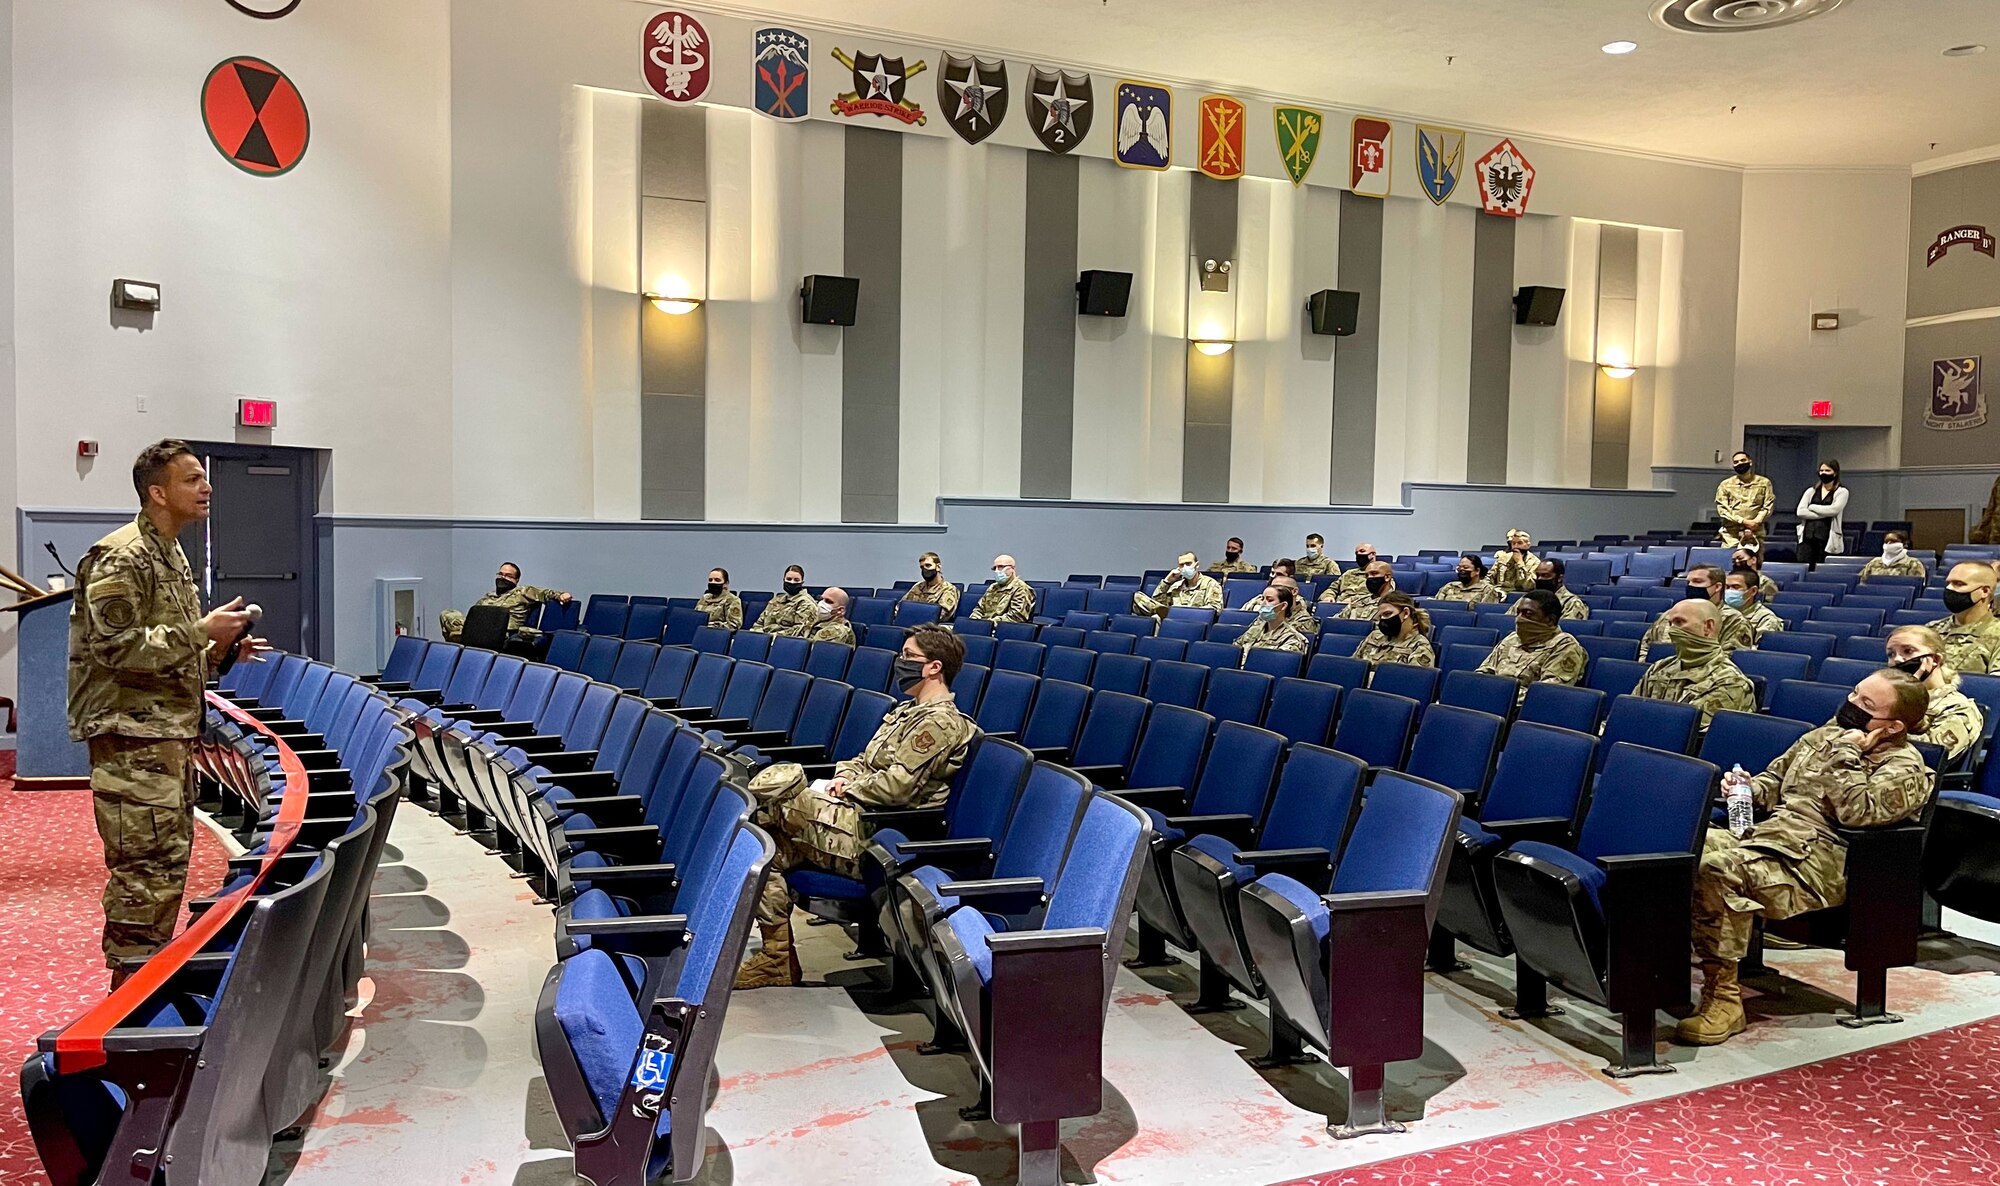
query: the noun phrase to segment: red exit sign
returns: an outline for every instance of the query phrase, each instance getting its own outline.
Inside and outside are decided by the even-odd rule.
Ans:
[[[1831,418],[1833,414],[1833,406],[1831,401],[1813,401],[1810,405],[1810,418]]]
[[[237,426],[248,428],[275,428],[278,405],[275,400],[238,399]]]

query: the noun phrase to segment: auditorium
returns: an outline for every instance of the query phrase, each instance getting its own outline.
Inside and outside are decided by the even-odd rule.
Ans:
[[[0,0],[0,722],[0,1186],[1353,1185],[1945,1186],[2000,1177],[2000,436],[1983,357],[2000,339],[2000,12],[1992,0],[875,0]]]

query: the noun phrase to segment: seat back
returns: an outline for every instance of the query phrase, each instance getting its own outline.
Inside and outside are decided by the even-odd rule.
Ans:
[[[595,769],[615,771],[625,761],[651,708],[640,696],[620,695],[614,699],[605,728],[595,744],[598,751]]]
[[[1851,688],[1883,667],[1882,660],[1867,660],[1852,658],[1833,657],[1821,661],[1815,678],[1816,682]],[[1883,641],[1879,639],[1864,639],[1879,645]]]
[[[766,661],[773,641],[773,636],[755,631],[739,630],[729,640],[728,652],[732,658],[760,662]]]
[[[1047,648],[1064,647],[1081,648],[1086,634],[1082,629],[1059,626],[1043,626],[1038,633],[1035,641]]]
[[[735,662],[721,699],[716,706],[715,716],[748,720],[755,714],[774,670],[767,663]]]
[[[1279,678],[1274,685],[1262,725],[1295,744],[1324,745],[1337,712],[1342,689],[1338,686],[1297,678]]]
[[[954,838],[986,837],[998,842],[1012,815],[1035,760],[1025,747],[1007,741],[976,734],[965,761],[952,778],[945,804],[948,837]]]
[[[548,664],[566,670],[580,670],[587,645],[593,636],[577,631],[560,631],[551,636],[545,660]]]
[[[1308,660],[1306,678],[1313,680],[1337,685],[1349,691],[1362,687],[1366,684],[1369,671],[1368,664],[1364,661],[1347,656],[1322,652],[1314,655]]]
[[[802,671],[806,669],[811,646],[805,639],[787,636],[771,638],[765,660],[775,668]]]
[[[1245,670],[1259,672],[1277,678],[1296,677],[1303,669],[1306,655],[1274,648],[1253,648],[1243,652],[1243,666]]]
[[[893,624],[906,628],[911,628],[920,625],[937,623],[940,616],[940,608],[936,603],[901,600],[895,603],[895,609],[892,618]]]
[[[1212,670],[1200,705],[1201,709],[1220,721],[1232,721],[1254,726],[1262,720],[1274,681],[1272,676],[1262,673],[1227,668]]]
[[[1488,821],[1547,818],[1575,819],[1595,761],[1598,740],[1589,734],[1524,720],[1513,725],[1480,808],[1480,819]]]
[[[1098,929],[1115,940],[1124,934],[1132,910],[1152,832],[1150,821],[1133,807],[1111,796],[1090,795],[1058,879],[1054,884],[1042,928],[1051,931],[1078,928]],[[1099,1018],[1108,1005],[1122,953],[1122,942],[1104,943]]]
[[[1680,755],[1687,754],[1699,726],[1700,712],[1695,706],[1633,696],[1620,696],[1611,701],[1600,743],[1598,758],[1601,768],[1613,746],[1621,742]]]
[[[620,650],[606,682],[622,689],[638,689],[644,686],[661,651],[659,643],[640,641],[627,641]]]
[[[1045,679],[1057,679],[1069,682],[1088,684],[1097,657],[1095,653],[1081,647],[1056,646],[1050,648],[1045,658],[1042,673]]]
[[[1088,631],[1085,637],[1085,647],[1100,653],[1133,653],[1138,636],[1131,633],[1106,629]]]
[[[1502,716],[1440,703],[1424,713],[1404,769],[1407,774],[1451,788],[1475,802],[1485,793],[1506,721]]]
[[[850,695],[841,727],[828,754],[836,761],[843,761],[856,756],[864,750],[895,703],[887,694],[857,687]]]
[[[1073,771],[1045,762],[1034,762],[1029,770],[1015,809],[995,851],[994,877],[1038,877],[1051,887],[1060,871],[1085,801],[1090,797],[1090,785]]]
[[[504,709],[528,666],[527,661],[520,656],[506,655],[496,655],[491,662],[486,679],[472,702],[481,708],[493,708]]]
[[[726,654],[734,632],[727,628],[705,624],[697,629],[690,644],[695,650],[705,653]]]
[[[844,680],[853,656],[855,648],[839,642],[823,641],[811,643],[805,670],[816,679]]]
[[[1758,774],[1801,737],[1816,726],[1807,722],[1735,711],[1722,711],[1714,714],[1702,742],[1698,756],[1724,772],[1739,764],[1747,774]]]
[[[1331,858],[1339,854],[1360,805],[1362,784],[1366,781],[1367,767],[1355,757],[1313,744],[1293,744],[1288,752],[1267,816],[1257,841],[1258,848],[1316,847],[1325,849]]]
[[[889,688],[890,679],[897,652],[871,647],[856,648],[847,668],[846,681],[857,688],[878,692],[886,692]]]
[[[1210,669],[1199,664],[1171,661],[1157,661],[1152,663],[1148,675],[1146,694],[1154,703],[1193,708],[1199,704]]]
[[[1104,653],[1097,656],[1089,680],[1090,686],[1099,691],[1120,693],[1137,696],[1144,690],[1152,664],[1145,658],[1130,654]]]
[[[1536,681],[1529,686],[1519,708],[1518,719],[1556,726],[1594,735],[1600,725],[1609,698],[1600,690]]]
[[[996,669],[1020,672],[1032,675],[1040,675],[1045,648],[1041,643],[1009,639],[998,642],[994,663]]]
[[[960,637],[965,649],[964,662],[977,664],[990,668],[997,653],[997,640],[989,635],[961,633]],[[979,623],[984,626],[990,623]]]
[[[1132,760],[1149,706],[1139,695],[1100,690],[1094,693],[1077,739],[1071,751],[1072,764],[1080,766],[1111,766],[1123,769]]]
[[[471,606],[466,612],[459,642],[465,646],[496,650],[504,646],[510,633],[511,611],[504,606],[488,604]]]
[[[622,637],[632,640],[657,642],[663,637],[669,609],[664,602],[639,604],[635,601],[629,610]]]
[[[1049,749],[1068,750],[1077,738],[1092,690],[1086,685],[1044,678],[1035,693],[1033,706],[1021,734],[1021,743],[1032,750]]]
[[[1285,743],[1283,737],[1268,730],[1234,721],[1220,721],[1189,804],[1193,814],[1239,814],[1248,816],[1255,823],[1262,821],[1276,778]]]
[[[571,670],[579,672],[594,680],[608,681],[624,645],[619,638],[611,636],[589,636],[580,660]]]
[[[512,721],[535,721],[553,689],[558,676],[564,674],[556,669],[542,664],[527,664],[523,670],[503,710],[505,719]]]
[[[1408,698],[1370,689],[1357,689],[1347,694],[1333,740],[1333,748],[1356,757],[1371,766],[1400,767],[1408,748],[1419,706],[1417,702]]]
[[[1193,789],[1208,740],[1214,728],[1213,718],[1194,709],[1156,702],[1150,711],[1126,780],[1126,785],[1137,788],[1163,786]]]
[[[555,680],[549,695],[543,702],[533,719],[536,733],[558,736],[566,732],[585,693],[594,682],[579,674],[562,672]]]
[[[409,682],[413,680],[430,645],[426,639],[412,635],[401,635],[394,640],[390,654],[380,670],[380,679],[385,682]]]
[[[645,795],[654,782],[659,768],[674,737],[681,732],[679,721],[669,714],[648,708],[632,744],[617,764],[608,767],[614,771],[620,793]]]
[[[1186,661],[1203,665],[1215,669],[1233,669],[1240,666],[1244,654],[1243,650],[1229,643],[1206,641],[1197,641],[1188,643]]]
[[[990,674],[990,669],[984,666],[968,663],[962,665],[956,677],[951,681],[950,689],[962,711],[969,712],[976,708]]]
[[[767,668],[768,675],[763,695],[751,720],[750,728],[757,731],[772,730],[789,733],[801,710],[803,702],[814,680],[804,672]]]
[[[1839,640],[1833,636],[1792,630],[1767,633],[1760,638],[1757,647],[1758,651],[1799,654],[1806,656],[1811,665],[1809,672],[1816,670],[1819,663],[1831,657]]]
[[[629,597],[618,595],[594,594],[589,598],[582,620],[582,628],[584,632],[591,634],[622,635],[630,608]]]
[[[585,688],[576,707],[562,733],[564,750],[581,751],[597,748],[607,729],[616,703],[621,699],[619,689],[609,684],[592,683]]]
[[[1038,625],[1032,622],[995,622],[993,629],[993,634],[997,642],[1016,641],[1032,641],[1039,629]]]
[[[1781,680],[1770,695],[1770,711],[1773,716],[1806,722],[1816,727],[1830,722],[1853,689],[1849,687],[1794,680]]]
[[[1594,861],[1608,856],[1659,853],[1690,853],[1699,851],[1718,771],[1710,762],[1680,754],[1662,752],[1623,742],[1613,742],[1606,747],[1606,755],[1575,850],[1579,856]]]
[[[1164,660],[1181,661],[1186,659],[1189,639],[1170,636],[1155,636],[1135,639],[1130,652],[1151,661]],[[1119,638],[1131,638],[1125,635],[1115,635]]]
[[[1612,698],[1630,695],[1648,670],[1648,665],[1634,660],[1610,658],[1593,659],[1586,677],[1585,686],[1599,691]]]
[[[986,689],[980,699],[975,721],[982,730],[991,733],[1017,733],[1021,731],[1034,698],[1037,681],[1034,676],[1016,671],[995,671],[988,677]]]
[[[1394,663],[1382,663],[1375,668],[1369,687],[1375,690],[1409,698],[1426,705],[1436,699],[1440,675],[1439,670]]]
[[[798,745],[816,745],[828,750],[832,748],[852,691],[851,686],[837,680],[813,679],[789,735],[790,743]]]
[[[704,612],[685,606],[672,606],[668,608],[661,639],[664,644],[670,646],[690,646],[698,629],[708,624],[708,616]]]
[[[1461,809],[1461,798],[1453,791],[1395,771],[1378,772],[1363,794],[1361,810],[1337,863],[1331,891],[1335,894],[1368,893],[1427,893],[1426,924],[1434,923],[1451,841]]]
[[[677,697],[682,694],[697,663],[698,653],[687,647],[666,646],[662,648],[640,690],[642,696],[648,698]]]
[[[1440,704],[1474,709],[1502,717],[1511,716],[1522,690],[1520,685],[1512,679],[1470,671],[1453,671],[1445,676],[1439,697]]]

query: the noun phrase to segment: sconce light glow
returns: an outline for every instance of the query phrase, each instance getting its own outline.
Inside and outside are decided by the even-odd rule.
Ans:
[[[702,305],[703,301],[697,298],[668,296],[648,291],[643,297],[664,313],[675,315],[684,315],[692,312]]]
[[[1606,364],[1600,368],[1610,378],[1622,380],[1631,378],[1636,372],[1636,368],[1629,366],[1621,366]]]
[[[1218,356],[1228,353],[1233,347],[1233,342],[1219,339],[1193,339],[1192,343],[1198,351],[1205,355],[1212,356]]]
[[[1629,40],[1617,40],[1605,44],[1601,47],[1603,52],[1609,55],[1620,56],[1632,53],[1638,48],[1637,43]]]

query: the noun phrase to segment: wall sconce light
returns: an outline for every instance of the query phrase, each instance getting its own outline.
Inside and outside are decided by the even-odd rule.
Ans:
[[[643,297],[660,311],[672,315],[685,315],[698,309],[704,302],[700,298],[668,296],[653,292],[645,292]]]
[[[1230,352],[1234,345],[1232,341],[1220,339],[1192,339],[1192,344],[1200,353],[1210,356],[1219,356]]]
[[[113,308],[142,312],[158,312],[161,307],[161,287],[158,283],[120,278],[114,280],[111,293]]]
[[[1613,379],[1623,380],[1631,378],[1636,372],[1636,368],[1629,366],[1619,366],[1608,364],[1602,364],[1601,369],[1605,375]]]

